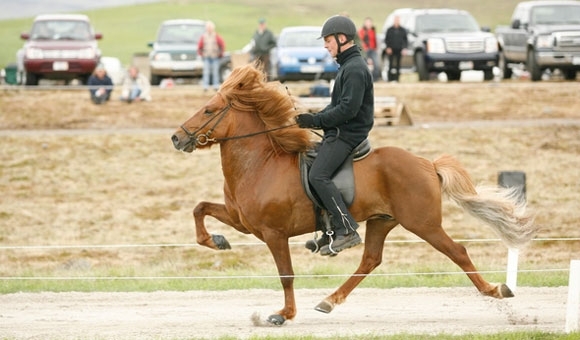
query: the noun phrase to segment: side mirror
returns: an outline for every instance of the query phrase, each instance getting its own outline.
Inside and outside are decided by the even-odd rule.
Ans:
[[[148,42],[147,45],[148,47],[152,48],[154,44],[153,42]]]
[[[20,34],[20,38],[23,40],[28,40],[30,38],[30,34],[25,32],[23,32]]]
[[[488,26],[482,26],[481,29],[481,31],[486,32],[491,32],[491,28]]]
[[[102,39],[103,37],[102,33],[96,33],[95,35],[95,39],[98,40]]]
[[[511,27],[514,29],[519,29],[521,25],[521,23],[519,19],[516,19],[512,21],[512,23]]]

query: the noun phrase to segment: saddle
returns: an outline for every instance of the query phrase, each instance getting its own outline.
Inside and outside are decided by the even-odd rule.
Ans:
[[[366,139],[355,147],[351,153],[333,176],[332,180],[340,192],[343,199],[346,205],[350,206],[354,200],[355,188],[353,168],[353,163],[363,159],[370,154],[371,148],[369,140]],[[318,147],[321,143],[317,143],[314,148],[300,154],[299,159],[299,166],[302,185],[307,195],[314,204],[315,208],[316,222],[316,229],[324,232],[330,228],[328,215],[322,203],[310,186],[308,179],[308,173],[313,162],[318,153]]]

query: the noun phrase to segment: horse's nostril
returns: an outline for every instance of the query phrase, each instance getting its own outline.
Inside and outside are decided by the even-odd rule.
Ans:
[[[179,141],[178,137],[175,135],[174,134],[171,138],[172,142],[173,142],[174,146],[178,146],[177,145]]]

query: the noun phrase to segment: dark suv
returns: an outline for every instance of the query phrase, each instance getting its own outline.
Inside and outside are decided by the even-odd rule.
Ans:
[[[429,80],[431,72],[445,72],[449,80],[459,80],[463,70],[480,70],[484,72],[484,78],[488,80],[493,79],[493,69],[498,63],[498,45],[496,37],[486,29],[482,29],[472,15],[466,11],[455,9],[415,9],[405,8],[396,10],[387,17],[384,24],[381,37],[383,68],[388,70],[388,58],[385,53],[384,38],[386,31],[393,23],[395,16],[399,16],[401,26],[407,30],[408,36],[408,49],[401,61],[401,68],[413,69],[417,72],[421,81]]]
[[[95,33],[87,16],[79,14],[52,14],[50,15],[40,15],[35,18],[30,33],[21,33],[21,39],[26,40],[23,48],[18,51],[17,58],[19,66],[20,82],[29,85],[38,85],[39,80],[43,78],[69,81],[76,78],[83,84],[86,84],[89,77],[99,62],[101,54],[96,41],[102,38],[101,33]]]
[[[150,81],[152,85],[159,85],[163,78],[201,78],[203,71],[203,59],[198,55],[197,48],[199,40],[205,31],[205,21],[192,19],[174,19],[163,21],[159,28],[156,41],[148,43],[148,46],[153,48],[149,55],[150,73]],[[221,60],[220,72],[223,79],[229,70],[230,60],[229,55],[226,54]]]

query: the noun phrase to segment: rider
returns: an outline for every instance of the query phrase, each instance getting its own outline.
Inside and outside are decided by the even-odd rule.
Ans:
[[[321,128],[324,132],[324,137],[309,173],[309,182],[330,216],[332,232],[327,232],[327,236],[316,241],[321,248],[321,255],[335,255],[342,250],[361,244],[361,239],[356,231],[358,224],[349,211],[339,191],[331,179],[335,172],[347,158],[354,148],[366,139],[374,123],[374,102],[373,79],[367,64],[361,54],[360,49],[354,42],[357,31],[353,21],[345,16],[336,15],[327,19],[322,28],[321,36],[324,40],[324,46],[340,66],[334,83],[330,105],[315,114],[306,113],[296,116],[296,122],[302,128]]]

